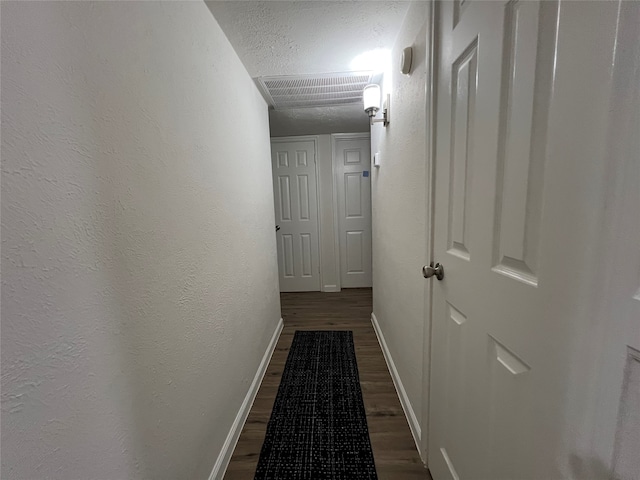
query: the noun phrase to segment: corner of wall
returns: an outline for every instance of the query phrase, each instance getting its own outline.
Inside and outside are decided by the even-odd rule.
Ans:
[[[222,480],[223,478],[249,414],[268,366],[281,334],[283,327],[283,320],[281,317],[258,367],[252,382],[242,403],[227,436],[209,477],[209,480]]]
[[[421,440],[422,442],[422,432],[420,422],[415,412],[411,402],[407,394],[393,359],[387,345],[386,341],[375,314],[372,312],[371,317],[372,324],[382,351],[389,371],[408,423],[415,443],[418,451],[422,457]]]

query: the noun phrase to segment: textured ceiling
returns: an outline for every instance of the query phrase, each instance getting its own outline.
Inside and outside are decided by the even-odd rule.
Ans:
[[[353,65],[353,59],[374,50],[391,49],[406,14],[410,2],[368,0],[364,1],[327,1],[323,0],[257,1],[231,0],[227,1],[210,1],[206,3],[252,77],[333,73],[370,69]],[[368,117],[361,111],[353,106],[343,107],[333,106],[313,109],[305,113],[298,110],[271,112],[272,132],[281,135],[299,134],[292,128],[304,121],[306,133],[325,133],[343,131],[348,128],[368,131]]]
[[[410,2],[366,1],[329,1],[321,0],[273,1],[250,1],[234,0],[206,2],[210,9],[252,77],[265,76],[342,72],[351,71],[351,61],[360,54],[376,49],[391,48],[406,14]]]

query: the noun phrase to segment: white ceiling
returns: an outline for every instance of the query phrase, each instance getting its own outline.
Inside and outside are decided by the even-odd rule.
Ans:
[[[402,1],[336,1],[314,0],[270,1],[219,0],[206,3],[252,77],[333,73],[372,69],[352,64],[355,58],[374,50],[391,49],[406,14],[410,2]],[[288,135],[354,131],[368,131],[368,117],[352,105],[271,111],[271,123],[273,134]]]

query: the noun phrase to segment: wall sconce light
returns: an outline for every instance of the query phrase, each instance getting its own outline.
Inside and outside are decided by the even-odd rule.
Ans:
[[[363,91],[363,100],[365,112],[369,115],[370,121],[370,125],[374,125],[374,123],[382,122],[385,127],[389,124],[388,114],[388,109],[390,96],[386,95],[386,100],[383,106],[383,118],[379,119],[374,118],[380,109],[380,86],[376,84],[368,84]]]

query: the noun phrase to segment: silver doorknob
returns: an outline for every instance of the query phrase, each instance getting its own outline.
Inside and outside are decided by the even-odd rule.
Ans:
[[[429,266],[423,266],[422,269],[423,276],[426,278],[430,278],[435,275],[438,280],[442,280],[444,276],[444,270],[443,266],[439,263],[434,264],[432,261]]]

